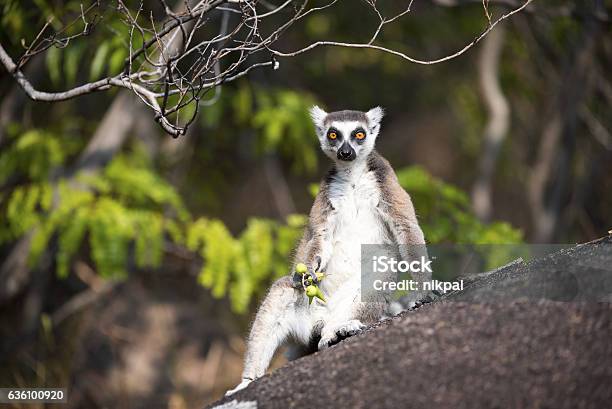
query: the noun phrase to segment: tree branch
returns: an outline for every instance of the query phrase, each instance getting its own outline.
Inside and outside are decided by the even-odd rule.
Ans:
[[[128,52],[122,73],[59,92],[45,92],[37,90],[21,71],[21,67],[29,57],[54,45],[64,49],[74,36],[59,41],[57,33],[44,39],[41,31],[17,64],[0,44],[0,62],[32,100],[54,102],[66,100],[116,87],[128,89],[155,113],[155,120],[172,136],[182,135],[193,121],[200,107],[210,105],[210,101],[202,103],[201,99],[211,90],[246,75],[253,69],[263,67],[279,68],[276,57],[293,57],[321,46],[332,46],[375,50],[391,54],[413,63],[429,65],[445,62],[464,54],[491,32],[496,25],[527,7],[534,0],[527,0],[494,21],[487,20],[487,26],[477,37],[458,51],[437,59],[418,59],[396,50],[375,43],[386,25],[396,22],[410,12],[413,0],[399,13],[390,17],[384,17],[374,0],[365,1],[380,20],[367,43],[354,43],[330,41],[319,41],[292,52],[283,52],[274,48],[275,44],[294,23],[315,12],[322,12],[333,6],[338,0],[333,0],[323,6],[307,8],[308,0],[304,0],[294,5],[293,14],[286,20],[283,16],[293,1],[287,0],[276,6],[265,4],[265,12],[260,12],[261,3],[250,0],[229,0],[199,1],[192,6],[185,2],[184,9],[178,12],[170,10],[164,2],[167,19],[160,27],[151,19],[144,16],[142,4],[134,13],[120,0],[116,9],[129,29]],[[69,24],[73,25],[82,21],[83,29],[76,36],[89,34],[94,23],[88,22],[85,16],[100,4],[96,1],[89,9],[81,11],[80,18]],[[269,33],[262,32],[263,19],[278,18]],[[229,14],[241,17],[229,31],[227,23]],[[144,43],[137,49],[133,48],[133,37],[140,34]],[[222,27],[211,35],[206,25],[216,22]],[[181,113],[189,105],[194,113],[185,119],[181,117]],[[196,40],[196,33],[205,30],[207,38]],[[214,9],[220,12],[209,16]],[[182,39],[179,47],[176,38]]]

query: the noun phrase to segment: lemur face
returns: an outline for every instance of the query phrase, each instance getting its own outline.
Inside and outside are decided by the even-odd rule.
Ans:
[[[376,139],[379,133],[383,110],[379,106],[366,112],[356,111],[340,111],[327,113],[316,105],[310,111],[322,149],[326,155],[339,164],[347,165],[356,160],[365,159],[374,147]]]

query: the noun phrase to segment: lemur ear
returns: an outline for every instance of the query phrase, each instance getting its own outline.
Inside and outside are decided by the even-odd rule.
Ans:
[[[380,123],[384,115],[384,110],[380,106],[376,106],[378,107],[373,108],[366,112],[366,116],[371,127],[378,130],[380,126]]]
[[[310,110],[310,115],[314,123],[315,127],[319,129],[320,131],[323,127],[324,121],[327,116],[327,112],[326,112],[318,106],[314,105]]]

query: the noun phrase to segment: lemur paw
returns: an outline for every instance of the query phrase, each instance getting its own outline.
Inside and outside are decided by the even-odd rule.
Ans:
[[[253,380],[249,379],[243,378],[241,382],[233,389],[229,390],[225,393],[225,396],[229,396],[247,387],[252,381]]]
[[[321,260],[322,260],[320,256],[316,256],[312,264],[306,264],[307,270],[306,274],[311,277],[314,284],[318,284],[319,280],[317,277],[316,272],[320,271],[321,265]],[[302,288],[302,283],[303,275],[295,271],[291,273],[292,284],[294,288]]]
[[[440,297],[431,292],[427,291],[425,292],[413,292],[401,298],[399,301],[401,305],[410,310],[417,308],[424,304],[429,303]]]
[[[349,320],[349,321],[331,328],[328,332],[326,329],[323,330],[321,339],[318,344],[318,350],[323,350],[345,338],[349,337],[356,334],[365,328],[365,325],[358,320]]]

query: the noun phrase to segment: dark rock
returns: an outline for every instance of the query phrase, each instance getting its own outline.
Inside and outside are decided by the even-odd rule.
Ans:
[[[377,324],[329,349],[295,361],[254,382],[246,389],[216,404],[232,401],[255,401],[258,408],[299,408],[326,407],[349,408],[516,408],[609,408],[612,397],[612,308],[609,302],[612,291],[612,239],[608,237],[528,263],[517,263],[473,280],[463,292],[449,294],[436,301]]]

